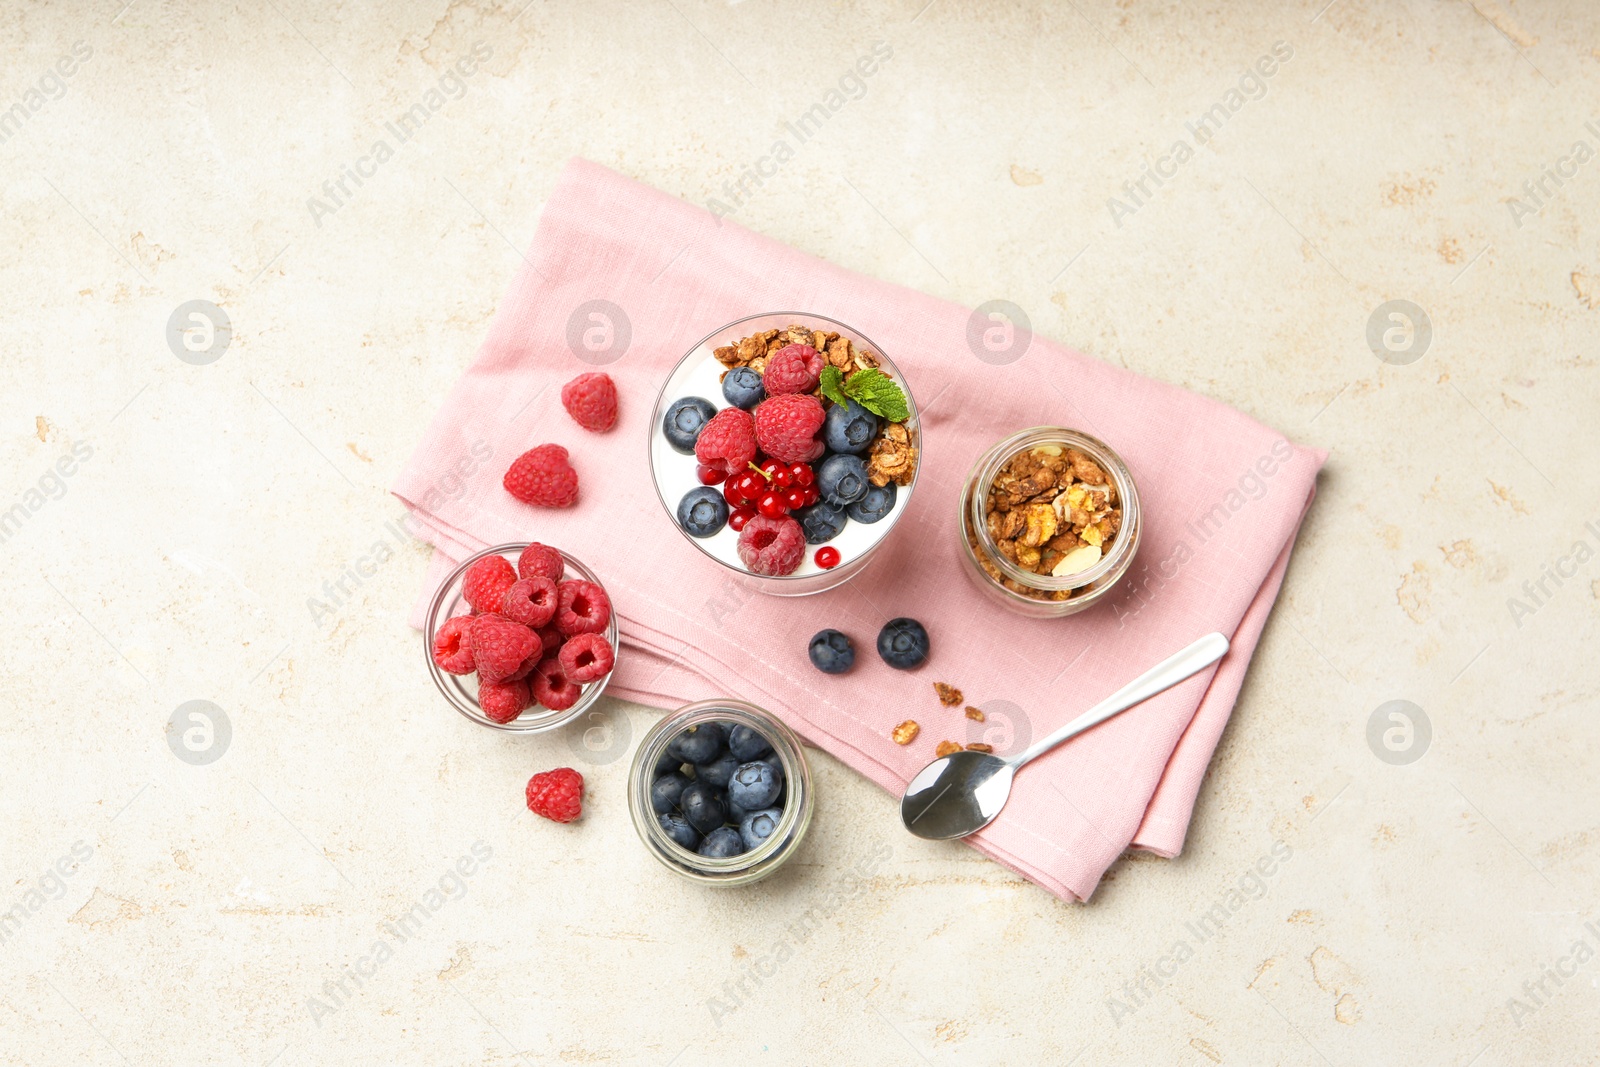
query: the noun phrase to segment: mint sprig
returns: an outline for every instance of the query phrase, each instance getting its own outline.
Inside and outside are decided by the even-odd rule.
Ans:
[[[858,371],[843,383],[843,392],[848,398],[853,399],[865,409],[892,422],[903,422],[909,418],[909,409],[905,393],[897,384],[879,369],[870,368]],[[827,381],[827,371],[835,368],[824,368],[823,382]],[[824,383],[824,394],[832,398]]]
[[[843,375],[839,368],[828,364],[823,369],[820,376],[820,389],[824,396],[834,403],[842,406],[846,404],[848,399],[844,387]]]

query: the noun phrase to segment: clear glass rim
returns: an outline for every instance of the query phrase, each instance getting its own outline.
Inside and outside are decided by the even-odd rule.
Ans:
[[[441,611],[451,592],[457,588],[467,568],[480,559],[492,555],[518,554],[533,542],[511,542],[486,548],[468,557],[442,580],[431,601],[422,633],[424,656],[431,677],[440,693],[458,712],[476,724],[505,732],[520,733],[537,733],[555,729],[577,718],[601,697],[616,668],[597,681],[585,684],[583,694],[572,707],[561,711],[545,710],[544,714],[525,718],[526,713],[507,723],[498,723],[485,716],[475,700],[468,697],[451,679],[462,677],[443,671],[434,661],[432,653],[434,637],[443,621]],[[582,579],[604,588],[597,575],[579,560],[558,548],[566,567],[573,569]],[[621,656],[617,625],[617,613],[614,606],[604,634],[618,660]]]
[[[813,808],[809,771],[799,739],[788,726],[763,709],[737,698],[721,697],[698,701],[666,713],[647,733],[635,751],[629,774],[629,803],[635,827],[651,853],[668,868],[684,877],[714,885],[746,884],[770,873],[798,848],[808,829]],[[727,858],[704,857],[677,844],[662,831],[649,797],[653,767],[671,740],[688,726],[702,721],[751,719],[769,738],[784,767],[787,795],[783,815],[773,833],[758,848]]]
[[[918,408],[909,382],[898,366],[878,344],[857,328],[827,316],[811,312],[774,311],[750,315],[732,321],[710,332],[692,345],[670,370],[658,391],[645,443],[653,488],[675,530],[704,556],[728,571],[764,582],[813,582],[830,577],[833,572],[819,574],[759,575],[718,558],[680,527],[676,517],[676,505],[665,500],[656,470],[653,444],[661,422],[668,385],[681,367],[704,345],[713,338],[742,324],[762,319],[789,317],[804,325],[807,319],[822,321],[860,338],[891,372],[905,394],[910,415],[904,423],[914,435],[917,458],[910,482],[896,490],[904,493],[907,500],[878,541],[863,554],[844,566],[861,563],[872,556],[886,540],[909,506],[910,498],[923,467],[924,451]],[[839,580],[847,580],[855,571],[850,571]]]
[[[1001,440],[980,456],[969,473],[962,501],[963,527],[969,524],[990,561],[1010,580],[1043,592],[1071,591],[1087,587],[1111,575],[1136,552],[1142,530],[1139,499],[1131,474],[1120,454],[1098,438],[1078,430],[1059,426],[1034,426],[1019,431]],[[1119,536],[1112,550],[1091,568],[1058,578],[1024,570],[1002,555],[989,532],[984,509],[988,491],[1001,467],[1024,448],[1050,442],[1053,437],[1068,447],[1086,446],[1114,481],[1123,506],[1123,532],[1131,525],[1128,537]],[[973,549],[963,529],[962,543],[970,557]],[[1028,600],[1032,600],[1007,588],[1006,592]]]

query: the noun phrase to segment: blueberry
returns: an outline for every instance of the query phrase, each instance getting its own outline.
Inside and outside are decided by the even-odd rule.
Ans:
[[[890,620],[881,630],[877,639],[877,649],[882,659],[891,667],[908,670],[916,667],[925,661],[930,651],[928,634],[922,625],[914,619],[902,617]]]
[[[722,382],[723,394],[730,404],[745,410],[753,409],[766,395],[761,375],[747,366],[741,366],[728,371]]]
[[[749,813],[740,820],[739,833],[746,850],[753,850],[770,837],[782,818],[782,810],[775,807]]]
[[[667,751],[685,763],[697,764],[710,763],[720,752],[726,733],[723,724],[716,722],[706,722],[690,728],[679,734],[668,744]]]
[[[657,778],[651,785],[650,794],[652,809],[658,813],[670,812],[678,807],[681,794],[684,788],[690,784],[690,780],[680,773],[674,771]]]
[[[870,484],[865,464],[858,456],[844,454],[834,454],[825,459],[816,472],[816,484],[823,499],[837,506],[841,507],[860,499],[866,492]]]
[[[870,485],[865,494],[857,501],[847,506],[846,510],[849,518],[862,523],[875,523],[887,515],[895,505],[897,494],[896,482],[891,481],[880,487]]]
[[[824,673],[835,674],[846,673],[853,665],[855,654],[853,644],[848,636],[834,629],[826,629],[819,632],[812,638],[808,648],[809,657],[813,665]]]
[[[728,814],[728,821],[736,825],[741,823],[748,812],[729,799],[727,802]]]
[[[832,405],[828,410],[823,428],[823,437],[826,447],[836,453],[861,454],[867,451],[877,434],[879,426],[877,416],[853,400],[848,400],[845,405]]]
[[[672,448],[682,453],[692,454],[700,431],[716,412],[714,405],[703,397],[683,397],[670,405],[663,419],[663,432]]]
[[[695,780],[706,783],[719,790],[726,789],[729,780],[736,769],[743,761],[735,755],[725,753],[709,763],[696,765],[695,770]]]
[[[775,801],[782,786],[781,770],[776,760],[756,760],[742,764],[735,772],[729,783],[727,793],[729,801],[747,813],[768,807]]]
[[[815,504],[796,510],[793,515],[801,524],[806,542],[810,544],[822,544],[838,536],[848,520],[844,509],[833,505],[825,501],[820,501]]]
[[[746,849],[739,831],[729,827],[721,827],[709,833],[698,849],[699,855],[709,858],[731,858],[742,854]]]
[[[720,490],[711,486],[699,486],[686,493],[677,507],[677,517],[680,524],[687,533],[696,538],[710,537],[720,531],[727,522],[729,511],[726,500]]]
[[[660,827],[671,840],[683,847],[692,851],[697,849],[700,843],[700,835],[680,813],[664,813],[659,815],[658,820]]]
[[[719,790],[706,783],[696,781],[689,784],[683,789],[679,797],[679,808],[691,826],[702,833],[708,833],[723,825],[726,821],[727,811]]]
[[[752,728],[742,725],[734,725],[729,734],[728,745],[730,752],[742,762],[747,762],[758,758],[772,750],[772,746],[764,736]]]
[[[654,776],[658,777],[662,775],[681,771],[683,760],[665,749],[657,759],[654,771]]]

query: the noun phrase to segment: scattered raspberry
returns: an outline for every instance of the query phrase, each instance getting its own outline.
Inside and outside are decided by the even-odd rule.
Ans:
[[[565,676],[558,658],[552,655],[541,660],[530,677],[532,695],[542,705],[551,711],[561,711],[572,707],[581,695],[581,687]]]
[[[544,577],[553,582],[560,582],[566,565],[558,549],[536,542],[528,545],[519,556],[516,569],[520,578]]]
[[[486,717],[497,723],[504,724],[512,721],[531,705],[532,699],[529,687],[525,680],[508,680],[497,683],[480,683],[478,697],[480,707]]]
[[[585,429],[596,432],[603,432],[612,428],[618,418],[618,396],[615,384],[609,375],[602,373],[585,373],[562,386],[561,403],[574,420]]]
[[[561,633],[569,637],[582,633],[598,633],[606,629],[611,613],[611,606],[604,590],[596,584],[580,580],[562,581],[558,586],[559,606],[553,620]]]
[[[528,807],[534,813],[559,823],[569,823],[580,816],[582,803],[583,779],[580,773],[570,768],[561,768],[536,774],[530,779],[526,788],[526,799]]]
[[[501,682],[517,671],[536,646],[537,639],[531,630],[496,614],[486,614],[475,617],[469,629],[469,640],[474,656],[480,683]]]
[[[811,393],[816,390],[825,361],[815,349],[808,345],[792,343],[780,349],[768,359],[763,375],[763,384],[768,397],[789,394]]]
[[[506,618],[531,628],[543,626],[549,622],[558,607],[557,584],[546,577],[520,578],[507,588],[500,611]]]
[[[499,611],[507,590],[516,580],[516,573],[509,562],[499,555],[488,555],[470,565],[463,577],[462,593],[464,598],[477,614],[488,613]]]
[[[755,422],[751,414],[737,407],[727,407],[718,412],[703,427],[695,443],[695,454],[700,464],[722,472],[732,473],[744,471],[755,457],[757,450],[757,436]]]
[[[434,662],[443,670],[454,675],[463,675],[471,673],[476,669],[474,656],[468,638],[469,629],[473,620],[473,616],[457,616],[448,620],[435,634],[432,651]]]
[[[504,488],[512,495],[523,502],[544,507],[569,507],[577,501],[579,492],[577,471],[570,465],[567,449],[557,444],[544,444],[528,451],[515,460],[503,479]]]
[[[573,637],[561,647],[558,658],[562,671],[566,677],[574,683],[585,684],[599,680],[611,671],[615,662],[614,652],[604,637],[597,633],[584,633]]]
[[[824,409],[817,397],[807,394],[787,394],[769,398],[757,405],[754,415],[755,437],[761,451],[783,463],[805,463],[820,456],[824,450],[824,444],[817,435],[825,419]]]
[[[806,544],[803,529],[793,517],[784,516],[776,519],[759,514],[748,520],[740,534],[737,549],[740,558],[753,573],[768,576],[778,576],[790,574],[798,567],[805,554]]]

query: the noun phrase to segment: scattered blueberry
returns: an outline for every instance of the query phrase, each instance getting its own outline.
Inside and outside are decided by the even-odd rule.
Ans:
[[[692,454],[699,434],[704,425],[715,415],[716,409],[709,400],[699,397],[683,397],[670,405],[663,419],[663,432],[672,448],[682,453]]]
[[[739,833],[746,850],[753,850],[770,837],[782,818],[782,810],[776,807],[750,813],[744,816],[739,822]]]
[[[671,812],[660,814],[658,818],[659,825],[669,838],[681,846],[692,851],[697,849],[700,843],[700,835],[681,814]]]
[[[865,464],[858,456],[844,454],[834,454],[825,459],[816,472],[816,483],[823,500],[841,507],[860,499],[866,492],[870,484]]]
[[[848,636],[835,629],[825,629],[820,631],[812,638],[808,648],[809,658],[814,666],[825,673],[840,674],[849,670],[853,665],[855,654],[853,644]]]
[[[680,524],[689,535],[698,538],[710,537],[720,531],[726,524],[729,514],[727,502],[721,490],[711,486],[698,486],[684,495],[677,508],[677,517]]]
[[[897,487],[895,482],[891,481],[880,487],[870,485],[865,494],[857,501],[847,506],[846,511],[850,519],[863,523],[874,523],[885,517],[893,509],[897,495]]]
[[[695,780],[706,783],[717,789],[726,789],[732,774],[743,761],[732,753],[725,753],[709,763],[696,765],[695,770]]]
[[[729,801],[748,812],[768,807],[776,800],[782,785],[781,772],[776,761],[756,760],[741,765],[730,780],[727,790]]]
[[[740,832],[730,827],[719,827],[708,834],[698,849],[699,855],[709,858],[729,858],[740,855],[746,850]]]
[[[728,736],[728,747],[733,756],[737,757],[739,761],[746,762],[756,759],[767,753],[772,751],[772,746],[764,736],[747,726],[741,725],[734,725]]]
[[[719,791],[707,783],[693,781],[683,789],[679,798],[679,807],[689,824],[702,833],[708,833],[722,826],[726,821],[727,812]]]
[[[853,400],[848,400],[845,405],[833,405],[828,409],[823,428],[823,437],[826,447],[836,453],[859,454],[866,452],[877,434],[879,426],[877,416]]]
[[[722,382],[723,394],[730,404],[745,410],[753,409],[766,395],[762,377],[759,373],[746,366],[741,366],[728,371]]]
[[[797,510],[792,514],[801,524],[806,542],[810,544],[820,544],[830,541],[838,535],[847,522],[846,510],[824,501],[820,500],[814,504]]]
[[[681,733],[668,744],[667,752],[686,763],[699,764],[711,762],[719,753],[725,737],[725,727],[719,722],[706,722],[690,728]]]
[[[928,634],[922,625],[914,619],[902,617],[893,619],[884,625],[877,638],[877,649],[882,659],[891,667],[908,670],[917,667],[926,660],[930,650]]]
[[[690,780],[680,773],[674,771],[657,778],[651,785],[650,794],[652,809],[658,813],[671,812],[678,807],[681,794],[684,788],[690,784]]]

